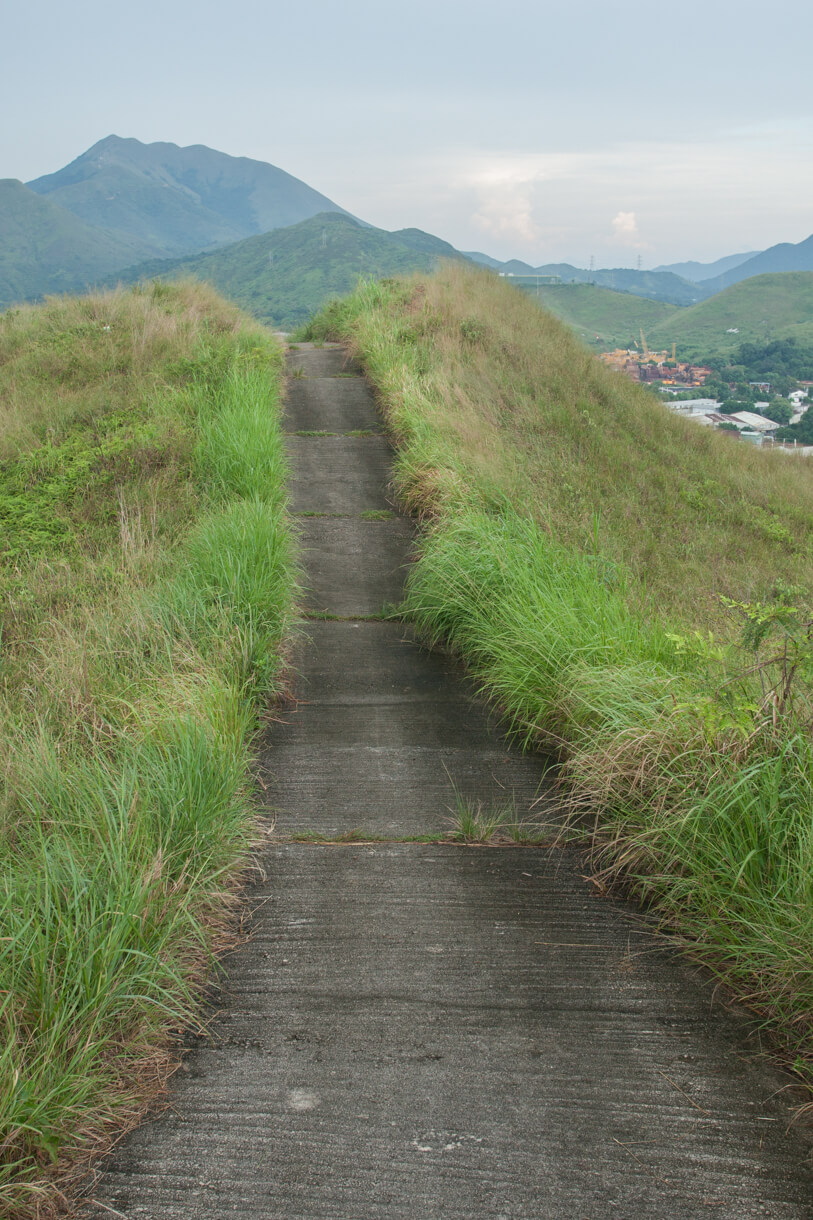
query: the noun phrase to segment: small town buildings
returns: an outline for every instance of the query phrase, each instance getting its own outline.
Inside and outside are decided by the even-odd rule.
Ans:
[[[751,411],[742,411],[726,417],[732,422],[758,433],[764,434],[773,431],[780,426],[776,421],[771,420],[766,417]]]
[[[671,353],[620,349],[600,354],[600,359],[611,368],[628,376],[631,380],[647,383],[655,383],[682,388],[701,386],[713,370],[706,367],[677,362]]]

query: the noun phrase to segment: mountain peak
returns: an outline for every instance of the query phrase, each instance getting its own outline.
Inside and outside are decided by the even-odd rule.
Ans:
[[[233,157],[201,145],[184,147],[168,142],[141,143],[138,139],[111,134],[98,141],[63,169],[28,183],[29,189],[66,209],[82,220],[137,245],[141,258],[178,256],[218,246],[301,221],[320,212],[346,213],[336,203],[278,167],[245,157]]]

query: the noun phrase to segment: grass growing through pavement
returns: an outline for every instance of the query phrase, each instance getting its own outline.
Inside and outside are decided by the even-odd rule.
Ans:
[[[0,1210],[6,1215],[37,1215],[114,1131],[135,1118],[167,1069],[168,1034],[191,1020],[217,948],[231,937],[229,912],[253,845],[249,754],[261,705],[280,685],[280,648],[290,623],[293,569],[285,505],[285,465],[277,414],[281,353],[260,329],[199,285],[53,301],[0,318],[0,507],[4,601],[0,658],[0,853],[3,879],[0,894]]]
[[[801,460],[765,454],[674,417],[638,388],[605,369],[554,319],[490,275],[449,266],[433,278],[368,284],[315,319],[311,334],[348,339],[376,387],[397,448],[397,484],[403,503],[424,521],[421,554],[410,575],[405,606],[430,640],[443,640],[461,653],[525,744],[555,749],[574,809],[594,816],[601,864],[658,905],[666,920],[768,1021],[801,1071],[809,1071],[813,980],[813,741],[813,611],[813,467]]]

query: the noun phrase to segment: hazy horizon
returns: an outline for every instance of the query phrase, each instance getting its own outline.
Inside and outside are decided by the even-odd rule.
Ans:
[[[316,0],[304,15],[240,0],[226,14],[216,4],[146,0],[136,14],[81,0],[69,9],[47,0],[10,16],[0,57],[5,113],[19,116],[0,133],[0,176],[27,180],[56,171],[110,133],[143,141],[197,144],[275,164],[379,228],[422,227],[460,248],[538,265],[554,262],[616,267],[702,261],[804,239],[813,232],[813,99],[805,70],[791,56],[813,31],[813,14],[783,0],[772,6],[770,23],[756,3],[688,0],[682,9],[645,13],[627,0],[613,7],[588,0],[573,14],[509,0],[497,12],[481,0],[416,0],[408,12],[390,12],[366,0],[351,0],[341,9]]]

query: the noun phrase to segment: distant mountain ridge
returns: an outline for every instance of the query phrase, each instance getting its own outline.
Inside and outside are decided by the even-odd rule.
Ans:
[[[468,252],[464,255],[471,260],[507,276],[522,276],[526,275],[557,276],[565,283],[591,283],[618,292],[627,292],[646,298],[678,305],[693,304],[702,299],[705,294],[697,285],[665,270],[647,271],[625,268],[586,270],[564,263],[548,264],[536,267],[519,260],[500,261],[478,252]]]
[[[507,275],[558,275],[565,282],[594,283],[604,287],[679,304],[697,303],[742,280],[763,274],[813,270],[813,235],[798,243],[779,243],[762,251],[729,255],[708,264],[692,261],[657,266],[649,272],[625,268],[588,270],[564,263],[550,264],[535,267],[520,260],[500,261],[480,252],[466,252],[466,258]]]
[[[707,295],[711,295],[745,279],[760,275],[781,272],[813,271],[813,234],[799,243],[779,243],[765,250],[744,262],[716,277],[703,280],[700,286]]]
[[[797,244],[781,243],[759,253],[731,255],[710,264],[684,262],[645,271],[626,268],[586,270],[562,262],[535,267],[521,260],[501,261],[481,252],[461,253],[442,239],[414,228],[389,233],[366,224],[305,183],[273,165],[195,145],[187,147],[161,142],[148,144],[112,135],[103,139],[60,170],[25,184],[15,180],[0,181],[0,308],[54,292],[74,292],[118,278],[130,281],[148,274],[179,274],[183,268],[212,280],[263,317],[288,324],[320,306],[327,296],[348,290],[359,274],[379,275],[431,268],[439,258],[466,258],[507,276],[559,276],[565,285],[596,285],[613,292],[619,326],[610,326],[595,295],[559,294],[562,306],[584,314],[585,330],[623,332],[635,309],[621,304],[620,293],[675,306],[693,306],[735,283],[764,273],[813,271],[813,236]]]
[[[760,251],[752,251],[723,257],[711,263],[704,263],[693,261],[657,266],[653,270],[658,273],[669,272],[698,284],[705,280],[719,276],[756,256]]]
[[[170,143],[149,143],[111,135],[95,144],[63,169],[27,183],[30,190],[71,212],[81,220],[137,247],[135,258],[180,256],[216,247],[280,227],[286,227],[321,212],[348,212],[297,178],[272,165],[243,157],[233,157],[200,145],[183,147]]]
[[[615,291],[630,292],[639,296],[685,306],[697,304],[735,284],[756,276],[781,272],[801,272],[813,270],[813,235],[799,243],[780,243],[760,252],[730,255],[709,264],[689,262],[658,266],[651,271],[639,271],[626,268],[587,270],[566,264],[550,264],[534,267],[519,260],[502,262],[479,252],[468,252],[466,257],[505,275],[557,275],[566,283],[592,283]]]

